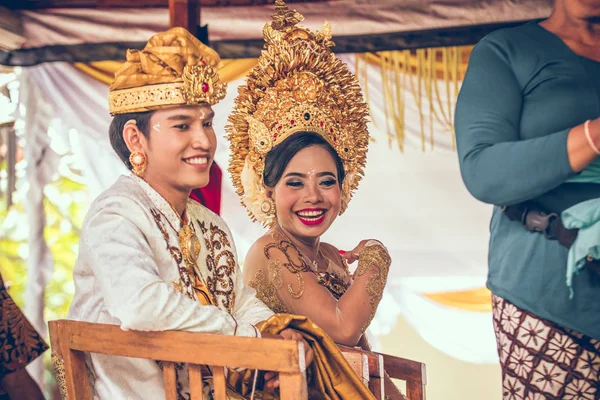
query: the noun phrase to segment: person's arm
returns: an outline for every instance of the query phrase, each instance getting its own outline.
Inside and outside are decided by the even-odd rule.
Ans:
[[[386,249],[378,244],[364,248],[360,253],[359,265],[352,284],[338,301],[326,287],[319,284],[316,277],[302,261],[292,247],[285,253],[275,247],[270,248],[267,252],[254,246],[248,254],[245,267],[255,272],[263,268],[264,275],[273,286],[279,299],[292,313],[306,316],[319,326],[337,343],[350,346],[355,346],[373,317],[382,294],[390,264],[390,259]]]
[[[520,133],[521,112],[523,105],[521,88],[510,63],[511,56],[515,51],[514,47],[499,44],[496,34],[492,39],[485,38],[472,51],[467,72],[458,98],[455,117],[455,126],[457,145],[462,176],[466,186],[473,196],[484,202],[496,205],[514,204],[537,197],[561,184],[575,172],[580,172],[597,157],[584,134],[583,124],[565,129],[532,139],[521,140]],[[589,126],[593,140],[600,145],[600,123],[596,120]]]
[[[150,230],[155,221],[135,221],[133,209],[143,207],[130,197],[120,196],[104,199],[102,204],[97,205],[97,212],[90,217],[82,236],[80,251],[86,253],[95,277],[98,282],[108,312],[119,320],[122,329],[147,331],[174,330],[233,335],[237,325],[232,316],[214,306],[206,306],[174,290],[172,283],[162,280],[159,275],[158,265],[148,242],[138,223],[147,224],[146,229]],[[253,327],[238,327],[237,335],[255,336]],[[138,215],[135,218],[145,218]]]
[[[0,381],[0,385],[4,391],[8,394],[9,399],[14,400],[44,400],[45,398],[42,393],[42,392],[37,384],[29,374],[25,368],[21,368],[3,377]]]
[[[10,399],[35,400],[43,400],[44,398],[39,387],[26,370],[26,366],[37,358],[47,350],[48,346],[18,307],[8,293],[0,274],[0,315],[5,318],[0,325],[0,335],[3,345],[0,361],[0,386],[8,395]]]

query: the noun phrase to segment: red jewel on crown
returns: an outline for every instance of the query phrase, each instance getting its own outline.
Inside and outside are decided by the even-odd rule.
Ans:
[[[202,60],[201,62],[200,60],[200,65],[204,66],[205,64],[206,66],[206,62]]]
[[[290,120],[290,124],[293,125],[295,124],[295,120]]]
[[[203,82],[201,85],[201,89],[203,93],[207,93],[209,91],[210,87],[208,83],[207,82]]]
[[[322,120],[320,123],[321,128],[322,127],[324,126],[324,122]]]

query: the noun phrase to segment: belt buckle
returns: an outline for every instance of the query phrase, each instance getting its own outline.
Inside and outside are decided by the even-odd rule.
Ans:
[[[542,233],[549,239],[556,239],[550,233],[551,222],[559,216],[555,213],[548,214],[544,212],[540,211],[528,211],[525,217],[524,225],[528,230]]]

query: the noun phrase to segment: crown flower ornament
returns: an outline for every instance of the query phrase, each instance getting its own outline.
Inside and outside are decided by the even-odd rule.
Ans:
[[[282,0],[276,0],[273,21],[266,24],[263,30],[265,45],[257,64],[247,76],[245,85],[239,87],[235,105],[227,126],[231,155],[229,170],[238,194],[252,219],[270,227],[275,221],[275,216],[261,207],[268,198],[263,183],[265,157],[273,148],[298,132],[313,132],[323,137],[335,150],[342,160],[346,176],[342,185],[342,204],[341,213],[345,210],[363,175],[369,139],[367,124],[368,109],[356,77],[340,59],[336,58],[332,50],[332,27],[326,22],[323,29],[315,33],[297,24],[305,18],[295,10],[290,10]]]
[[[188,31],[182,28],[173,28],[166,32],[154,35],[143,50],[128,50],[125,63],[115,74],[115,79],[109,89],[109,110],[111,115],[136,112],[150,111],[169,106],[209,104],[214,105],[225,97],[227,84],[220,81],[218,71],[220,59],[216,52],[202,43]]]

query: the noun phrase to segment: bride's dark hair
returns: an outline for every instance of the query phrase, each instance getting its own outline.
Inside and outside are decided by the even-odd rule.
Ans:
[[[321,136],[313,132],[298,132],[286,139],[281,143],[274,147],[266,156],[265,161],[263,182],[268,187],[273,187],[277,184],[291,159],[301,150],[307,147],[314,146],[320,146],[326,149],[332,156],[336,165],[339,185],[341,186],[345,176],[342,160],[330,144]]]

